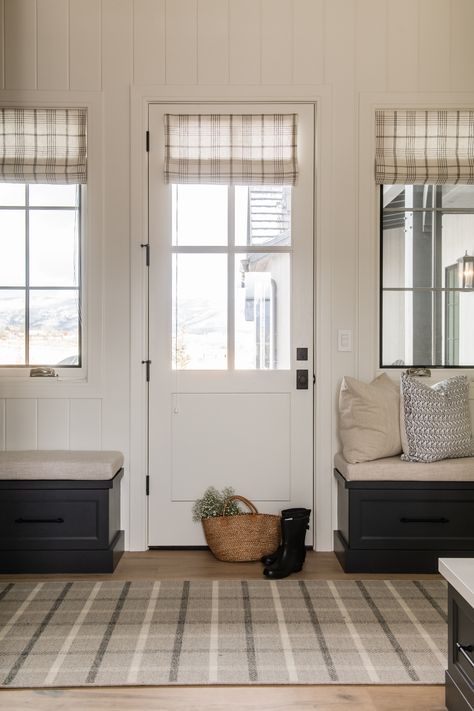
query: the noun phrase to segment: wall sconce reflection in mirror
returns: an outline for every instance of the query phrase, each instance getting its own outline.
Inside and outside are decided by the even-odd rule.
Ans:
[[[465,255],[457,260],[458,261],[459,279],[459,284],[461,288],[466,289],[474,289],[474,256],[469,256],[466,249]]]

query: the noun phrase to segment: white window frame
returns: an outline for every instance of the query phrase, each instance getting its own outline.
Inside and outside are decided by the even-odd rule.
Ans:
[[[82,186],[81,205],[81,282],[80,286],[82,331],[81,340],[81,366],[73,368],[54,367],[58,377],[52,378],[30,378],[30,366],[12,367],[0,367],[0,397],[49,397],[67,397],[96,395],[100,385],[100,375],[102,367],[102,294],[103,290],[102,267],[103,238],[102,219],[102,152],[101,145],[102,123],[102,99],[100,95],[83,92],[30,92],[2,92],[0,107],[43,108],[85,108],[87,112],[88,150],[88,175],[87,184]]]
[[[474,109],[474,93],[427,93],[422,96],[418,93],[369,93],[361,95],[358,120],[359,129],[358,214],[358,334],[356,345],[357,377],[369,381],[383,370],[379,366],[379,328],[380,320],[379,306],[380,222],[380,211],[379,188],[375,181],[375,113],[377,109],[397,109],[397,108],[426,110],[433,109]],[[464,374],[472,377],[473,370],[458,368],[438,368],[433,372],[436,381],[459,374]],[[401,366],[400,369],[392,369],[387,372],[395,378],[407,368]],[[471,399],[474,399],[474,383],[471,383]]]

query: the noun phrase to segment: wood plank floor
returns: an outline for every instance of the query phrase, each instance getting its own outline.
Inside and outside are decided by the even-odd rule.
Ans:
[[[440,711],[444,709],[444,686],[351,686],[319,685],[315,686],[235,687],[129,687],[39,690],[7,690],[0,692],[0,709],[10,710],[55,711],[97,711],[112,709],[116,711],[283,711],[409,711]],[[0,580],[85,579],[115,579],[126,580],[149,579],[255,579],[263,576],[260,563],[224,563],[216,561],[208,551],[149,551],[126,553],[113,575],[24,575],[20,576],[2,575]],[[292,578],[317,579],[329,579],[408,578],[425,579],[434,577],[429,575],[392,575],[344,574],[333,553],[317,553],[310,551],[303,570]]]

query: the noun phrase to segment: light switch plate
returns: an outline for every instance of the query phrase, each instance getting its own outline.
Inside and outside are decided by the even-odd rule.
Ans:
[[[348,330],[338,329],[338,352],[352,352],[352,331]]]

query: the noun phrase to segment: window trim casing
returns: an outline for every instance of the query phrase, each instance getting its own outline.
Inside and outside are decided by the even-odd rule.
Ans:
[[[382,370],[402,370],[408,368],[427,368],[431,370],[470,370],[474,369],[474,364],[459,365],[461,364],[451,365],[444,364],[438,365],[430,363],[418,363],[398,365],[387,365],[383,363],[383,330],[384,326],[383,311],[383,296],[384,292],[383,281],[383,242],[383,219],[384,215],[383,198],[383,192],[384,184],[375,186],[378,188],[378,205],[379,207],[378,224],[378,295],[378,367]],[[474,214],[474,208],[467,208],[439,210],[435,207],[430,209],[434,212],[458,214]],[[430,291],[442,293],[447,289],[432,287]],[[470,293],[474,291],[473,289],[457,289],[456,291],[464,293]],[[443,344],[443,355],[445,352],[445,341]],[[406,291],[414,292],[414,289],[406,289]]]
[[[103,345],[102,341],[103,321],[103,241],[104,237],[103,220],[103,95],[98,92],[81,92],[3,91],[0,100],[1,107],[48,108],[85,108],[87,112],[88,148],[88,183],[82,186],[81,222],[82,232],[81,266],[82,292],[81,312],[82,328],[82,367],[56,367],[57,378],[30,378],[29,367],[0,366],[0,397],[92,397],[100,395],[103,364]]]

